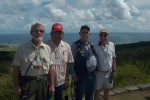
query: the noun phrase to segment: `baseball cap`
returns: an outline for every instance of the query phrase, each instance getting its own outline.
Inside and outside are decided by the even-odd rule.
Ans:
[[[58,23],[55,23],[52,25],[51,32],[59,31],[63,32],[64,31],[63,28],[62,24]]]
[[[101,28],[100,33],[108,33],[109,35],[109,31],[105,28],[103,29],[102,30]]]
[[[82,25],[80,29],[80,31],[83,29],[88,29],[90,32],[90,29],[88,25]]]

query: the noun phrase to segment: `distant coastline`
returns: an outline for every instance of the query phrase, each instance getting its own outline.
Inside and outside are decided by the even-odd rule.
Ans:
[[[150,39],[149,34],[150,36],[150,33],[111,33],[110,36],[110,41],[114,42],[116,44],[123,44],[134,43],[142,41],[149,41]],[[28,41],[30,41],[31,37],[29,34],[0,34],[0,45],[7,45],[16,46]],[[64,41],[68,42],[70,44],[78,39],[79,39],[79,34],[77,33],[66,33],[64,37]],[[90,41],[94,43],[97,43],[99,41],[99,37],[98,33],[92,33],[91,38],[90,36]],[[49,33],[46,33],[44,37],[44,40],[42,41],[46,41],[51,38],[50,37]]]

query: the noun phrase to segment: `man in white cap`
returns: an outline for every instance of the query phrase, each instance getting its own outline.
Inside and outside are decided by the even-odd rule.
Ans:
[[[116,62],[115,57],[116,59],[115,50],[115,46],[111,41],[110,43],[108,39],[109,37],[109,33],[107,29],[102,29],[99,34],[100,40],[97,44],[94,45],[94,47],[97,57],[98,65],[96,73],[96,86],[95,97],[94,95],[95,100],[99,100],[100,89],[101,89],[103,85],[104,89],[104,100],[109,100],[109,91],[113,86],[112,78],[115,76],[116,68]]]

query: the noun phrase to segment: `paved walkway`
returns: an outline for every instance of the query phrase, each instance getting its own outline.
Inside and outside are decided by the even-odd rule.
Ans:
[[[124,88],[117,88],[113,89],[110,91],[110,95],[111,99],[109,100],[127,100],[127,98],[130,98],[130,100],[150,100],[150,83],[148,84],[141,84],[133,86],[129,86]],[[139,95],[143,95],[145,99],[142,99],[138,98],[139,97],[141,96]],[[100,96],[103,97],[103,92],[102,93],[101,91]],[[132,99],[135,98],[136,97],[136,96],[138,97],[136,99]],[[116,99],[114,98],[118,98],[117,97],[121,99]],[[132,91],[136,91],[137,92],[132,92]],[[128,96],[130,97],[127,97]]]
[[[135,91],[127,92],[119,94],[117,94],[112,96],[111,95],[109,100],[150,100],[150,88],[149,90],[139,91],[140,90]],[[99,99],[102,100],[104,99]]]

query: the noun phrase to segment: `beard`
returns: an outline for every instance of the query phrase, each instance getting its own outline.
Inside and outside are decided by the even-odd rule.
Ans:
[[[43,36],[41,37],[33,37],[34,40],[38,41],[42,41],[43,40]]]

